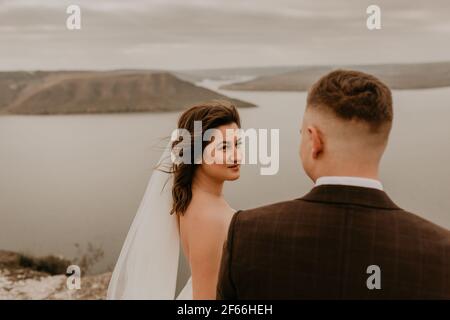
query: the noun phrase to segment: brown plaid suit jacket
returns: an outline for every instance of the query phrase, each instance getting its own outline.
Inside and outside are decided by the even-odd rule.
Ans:
[[[403,210],[393,203],[386,193],[377,189],[349,186],[323,185],[314,188],[302,198],[238,212],[233,217],[224,249],[217,290],[217,299],[430,299],[450,299],[450,231]],[[369,290],[366,283],[371,274],[366,273],[369,265],[378,265],[381,271],[381,289]]]

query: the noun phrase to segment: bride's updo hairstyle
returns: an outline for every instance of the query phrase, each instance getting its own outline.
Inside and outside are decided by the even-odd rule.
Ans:
[[[191,141],[183,141],[180,139],[172,142],[172,150],[180,149],[181,143],[183,151],[190,153],[190,163],[173,163],[171,170],[173,174],[173,184],[172,193],[173,203],[170,214],[176,214],[183,215],[187,209],[192,199],[192,184],[195,172],[200,164],[196,164],[195,160],[202,156],[204,150],[211,141],[203,141],[202,137],[206,130],[234,123],[240,128],[240,119],[236,106],[230,102],[225,100],[214,100],[195,105],[183,112],[178,121],[178,129],[185,129],[190,132]],[[202,121],[201,139],[202,145],[201,154],[195,154],[194,149],[194,121]]]

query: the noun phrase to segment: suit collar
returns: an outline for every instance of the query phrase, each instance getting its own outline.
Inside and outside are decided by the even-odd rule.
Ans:
[[[363,177],[345,176],[321,176],[316,181],[315,186],[324,185],[346,185],[363,187],[374,188],[374,189],[383,190],[383,185],[379,180],[371,179]]]
[[[322,202],[340,204],[346,204],[357,205],[376,208],[389,209],[393,210],[400,209],[388,196],[385,192],[377,189],[356,186],[338,185],[321,185],[313,188],[310,192],[300,199],[301,200],[315,202]]]

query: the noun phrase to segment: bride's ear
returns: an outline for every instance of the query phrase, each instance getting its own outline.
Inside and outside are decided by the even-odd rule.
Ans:
[[[324,147],[321,133],[317,128],[313,126],[310,126],[307,128],[308,132],[308,136],[310,140],[311,150],[312,155],[313,159],[317,159],[320,155],[322,152]]]

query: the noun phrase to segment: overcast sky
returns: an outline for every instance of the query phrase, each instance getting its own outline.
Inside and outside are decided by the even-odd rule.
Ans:
[[[389,62],[413,62],[450,60],[450,0],[390,0],[380,1],[352,0],[132,0],[80,0],[76,1],[56,0],[0,0],[0,70],[73,69],[161,68],[167,69],[217,68],[224,67],[282,65],[370,63]],[[82,14],[82,29],[78,31],[66,30],[66,9],[69,4],[79,4]],[[366,28],[366,8],[371,4],[380,5],[382,12],[382,30],[370,31]]]

